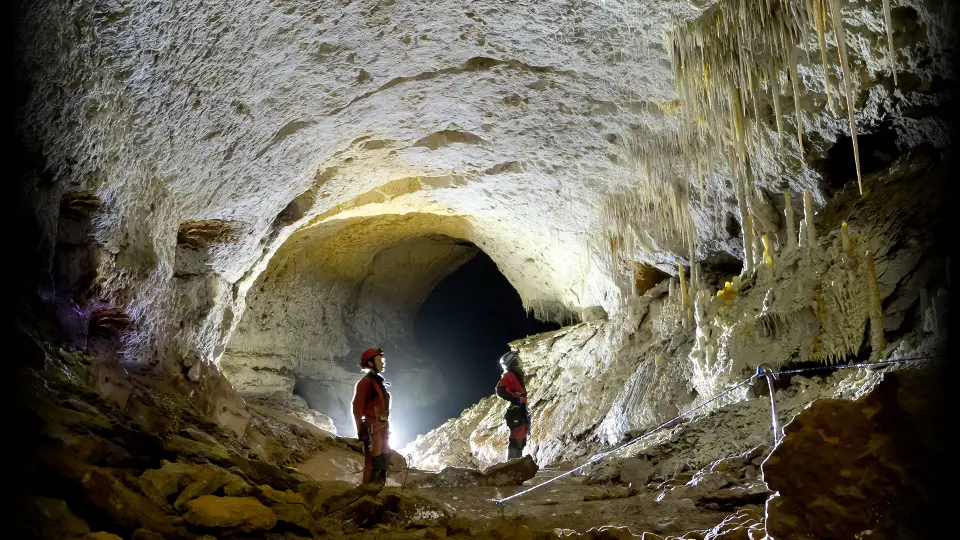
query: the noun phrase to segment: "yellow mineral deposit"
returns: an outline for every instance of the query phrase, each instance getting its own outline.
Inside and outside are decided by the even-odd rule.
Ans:
[[[723,292],[727,297],[731,298],[733,297],[735,292],[733,289],[732,283],[730,281],[726,281],[724,287]]]
[[[844,253],[851,253],[851,243],[849,235],[848,226],[847,222],[843,222],[841,226],[841,243],[842,249]]]
[[[773,267],[773,263],[772,250],[770,242],[768,235],[763,235],[762,240],[763,245],[764,249],[763,254],[763,260],[764,264],[768,266],[772,273]]]

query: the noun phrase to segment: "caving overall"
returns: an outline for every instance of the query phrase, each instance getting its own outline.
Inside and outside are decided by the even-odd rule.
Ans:
[[[390,452],[388,438],[390,396],[385,387],[384,379],[378,374],[371,371],[357,383],[353,403],[353,412],[357,426],[358,435],[364,443],[364,466],[362,483],[385,485]]]
[[[499,397],[506,400],[510,403],[504,418],[510,431],[507,460],[520,458],[525,446],[530,424],[530,417],[527,409],[525,388],[521,380],[513,370],[507,370],[503,375],[497,386],[496,392]]]

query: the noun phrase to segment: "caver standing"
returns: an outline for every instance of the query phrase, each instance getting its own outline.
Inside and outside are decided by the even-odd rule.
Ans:
[[[388,438],[390,395],[386,390],[387,385],[380,373],[384,371],[385,361],[382,349],[367,349],[362,353],[360,361],[361,368],[367,369],[368,373],[357,383],[353,400],[353,413],[357,428],[358,438],[364,443],[364,466],[362,483],[385,485],[390,452]]]
[[[525,375],[519,362],[519,358],[516,352],[510,351],[500,357],[500,364],[503,370],[503,375],[496,388],[496,395],[510,403],[504,418],[510,431],[507,460],[520,458],[525,447],[530,425],[530,418],[526,403]]]

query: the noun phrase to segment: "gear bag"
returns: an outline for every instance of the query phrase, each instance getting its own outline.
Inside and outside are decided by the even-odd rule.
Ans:
[[[509,428],[515,428],[528,423],[528,413],[525,405],[510,405],[505,413],[504,418]]]

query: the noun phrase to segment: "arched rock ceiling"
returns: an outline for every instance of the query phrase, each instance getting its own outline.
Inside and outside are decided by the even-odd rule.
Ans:
[[[648,136],[676,131],[673,67],[661,43],[663,26],[671,16],[692,16],[705,6],[674,1],[438,2],[353,1],[293,2],[75,2],[68,5],[32,3],[25,17],[23,70],[33,86],[24,99],[24,127],[60,183],[55,191],[91,190],[103,202],[93,219],[99,295],[129,312],[135,329],[127,343],[131,357],[218,358],[242,318],[246,294],[271,261],[288,239],[310,237],[312,224],[327,232],[367,229],[363,242],[386,239],[396,223],[417,221],[421,233],[470,240],[491,255],[529,307],[543,306],[543,316],[559,316],[598,305],[615,312],[618,292],[603,261],[587,241],[598,231],[603,198],[638,182],[626,166],[621,142],[639,133]],[[723,225],[737,205],[721,177],[709,179],[706,201],[693,207],[701,251],[739,253],[738,241]],[[869,38],[851,53],[863,57],[860,96],[868,115],[877,115],[889,93],[866,82],[881,69],[883,27],[875,24],[880,1],[850,19]],[[811,143],[813,156],[826,151],[844,124],[843,118],[821,118],[814,103],[807,129],[823,141]],[[689,256],[683,245],[654,244],[637,256],[667,269]],[[812,188],[821,203],[816,172],[802,166],[767,187]],[[330,271],[351,272],[355,265],[304,249],[304,256]],[[37,199],[54,216],[58,196]],[[765,211],[776,220],[777,208],[767,203]]]

